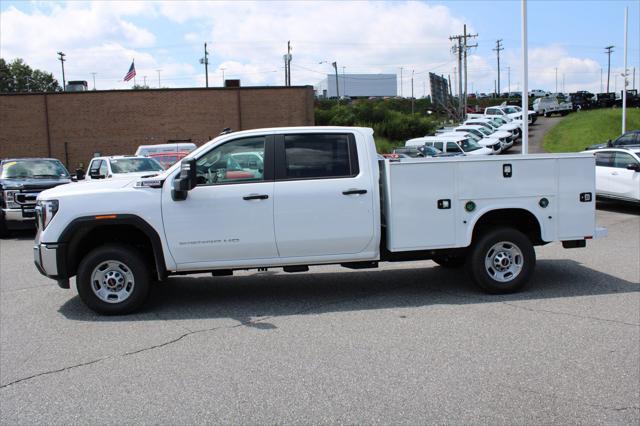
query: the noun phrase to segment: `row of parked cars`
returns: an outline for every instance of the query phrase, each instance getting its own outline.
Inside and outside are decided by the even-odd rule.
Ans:
[[[458,126],[447,127],[437,130],[435,134],[411,139],[405,142],[405,151],[397,149],[391,154],[396,158],[407,156],[480,155],[496,155],[507,152],[522,135],[522,118],[524,114],[521,108],[504,104],[486,108],[483,114],[468,114],[466,120]],[[527,118],[530,123],[536,122],[536,114],[532,111],[526,111]],[[428,155],[424,147],[429,148],[432,154]],[[412,155],[406,152],[407,149],[412,149]]]
[[[197,146],[192,143],[141,145],[133,155],[98,156],[91,159],[85,173],[84,169],[77,169],[75,175],[71,175],[64,165],[56,158],[25,158],[5,159],[0,162],[0,238],[15,229],[28,229],[34,227],[36,202],[39,192],[61,185],[84,180],[90,181],[128,177],[134,177],[157,174],[180,160]]]

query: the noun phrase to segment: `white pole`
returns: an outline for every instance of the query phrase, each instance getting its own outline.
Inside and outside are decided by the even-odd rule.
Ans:
[[[522,93],[522,153],[524,155],[528,154],[528,62],[527,39],[527,7],[526,0],[521,0],[522,16],[522,78],[523,82]]]
[[[627,50],[628,10],[628,5],[625,9],[624,34],[624,65],[623,84],[622,107],[622,134],[624,134],[626,130],[626,109],[627,87]]]

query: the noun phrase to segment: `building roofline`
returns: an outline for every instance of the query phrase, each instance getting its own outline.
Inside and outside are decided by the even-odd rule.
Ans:
[[[72,91],[66,92],[62,91],[56,92],[4,92],[0,93],[0,96],[41,95],[73,95],[80,94],[84,95],[94,93],[115,93],[119,92],[126,93],[168,92],[173,91],[217,91],[256,90],[273,90],[296,89],[313,89],[313,85],[304,85],[302,86],[256,86],[234,87],[216,87],[204,88],[200,87],[188,88],[162,88],[158,89],[154,88],[132,90],[134,89],[118,89],[100,90]]]

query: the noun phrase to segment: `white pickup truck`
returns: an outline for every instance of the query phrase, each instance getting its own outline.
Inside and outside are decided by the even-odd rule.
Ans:
[[[560,240],[566,248],[585,247],[586,240],[604,233],[595,226],[595,171],[593,154],[481,156],[385,160],[377,154],[371,128],[335,127],[292,127],[244,131],[222,135],[189,154],[182,162],[153,177],[65,185],[40,193],[36,208],[38,231],[33,251],[36,267],[44,275],[57,280],[61,288],[69,288],[69,279],[75,276],[79,296],[92,309],[103,314],[124,314],[138,309],[146,298],[153,281],[180,274],[209,272],[215,275],[229,275],[240,269],[281,267],[287,272],[307,271],[308,265],[339,264],[348,268],[375,268],[380,261],[432,260],[448,268],[466,265],[472,279],[483,289],[494,294],[521,290],[533,273],[536,258],[534,246]],[[258,153],[264,162],[248,161],[241,167],[231,159],[241,153]]]

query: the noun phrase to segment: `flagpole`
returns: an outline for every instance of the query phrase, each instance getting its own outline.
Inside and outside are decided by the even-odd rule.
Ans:
[[[136,85],[136,80],[135,73],[133,77],[134,83],[134,88]],[[132,62],[132,63],[135,68],[135,60],[133,57]]]

